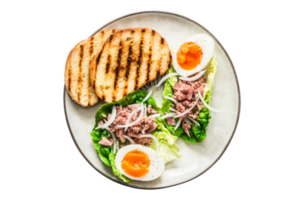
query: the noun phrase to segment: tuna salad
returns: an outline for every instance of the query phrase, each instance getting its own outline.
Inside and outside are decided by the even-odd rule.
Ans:
[[[126,123],[130,123],[137,120],[142,111],[137,112],[132,115],[130,120],[129,118],[131,113],[137,109],[141,107],[141,104],[133,104],[127,106],[123,108],[122,105],[116,107],[117,112],[114,120],[112,124],[108,126],[111,131],[116,133],[116,137],[122,142],[125,143],[126,139],[124,136],[128,136],[132,138],[136,144],[147,145],[152,144],[152,138],[142,138],[141,136],[144,134],[150,134],[156,129],[158,125],[156,124],[155,119],[153,115],[147,116],[147,114],[156,114],[159,112],[154,109],[153,110],[151,105],[148,105],[147,112],[142,114],[143,115],[139,122],[132,126],[130,126],[125,132],[125,128],[119,127],[119,125],[126,125]],[[99,122],[97,126],[102,126],[111,118],[111,114],[108,114],[108,118],[106,115],[103,115],[104,119]],[[102,145],[111,146],[114,142],[104,142],[107,140],[104,136],[101,141],[100,141]],[[125,144],[131,144],[128,140]]]

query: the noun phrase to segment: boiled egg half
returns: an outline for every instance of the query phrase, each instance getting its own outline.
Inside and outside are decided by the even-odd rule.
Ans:
[[[157,152],[150,148],[145,146],[136,144],[131,144],[133,145],[128,145],[120,149],[117,154],[115,160],[116,168],[124,175],[129,178],[134,180],[147,181],[153,180],[159,177],[163,172],[165,168],[165,164],[164,161]]]
[[[197,34],[185,39],[175,51],[173,57],[173,64],[174,68],[178,74],[184,77],[187,77],[195,74],[201,71],[207,66],[213,55],[214,51],[214,42],[213,38],[206,34]]]

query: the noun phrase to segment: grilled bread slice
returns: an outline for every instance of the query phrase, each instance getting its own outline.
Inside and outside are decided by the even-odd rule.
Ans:
[[[124,96],[131,92],[140,88],[147,83],[155,79],[166,72],[170,68],[172,57],[169,47],[165,39],[161,37],[161,35],[154,30],[147,28],[132,28],[130,29],[126,29],[116,32],[107,39],[100,52],[94,56],[90,70],[91,82],[96,93],[100,98],[107,102],[111,102],[120,100]]]
[[[86,40],[82,41],[73,48],[70,53],[67,60],[65,70],[65,84],[68,91],[73,100],[83,106],[91,106],[97,103],[99,99],[91,85],[89,72],[90,64],[95,54],[99,52],[108,37],[118,30],[104,30],[106,31],[101,31],[97,33],[92,37]]]

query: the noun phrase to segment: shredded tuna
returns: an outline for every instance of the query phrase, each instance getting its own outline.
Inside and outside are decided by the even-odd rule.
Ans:
[[[141,104],[131,104],[133,105],[128,105],[127,108],[131,110],[132,111],[133,111],[137,108],[141,106]]]
[[[186,93],[190,90],[191,86],[186,84],[186,82],[181,80],[176,84],[174,86],[174,90],[177,91],[183,92]]]
[[[124,129],[122,128],[123,129],[119,129],[115,132],[117,132],[117,137],[122,141],[120,142],[125,142],[126,140],[126,138],[124,136]]]
[[[98,124],[98,126],[100,126],[104,125],[104,121],[100,121]]]
[[[201,101],[199,101],[198,100],[197,105],[198,110],[200,110],[205,107]]]
[[[168,117],[170,118],[166,118],[167,120],[168,125],[170,125],[175,126],[176,124],[176,122],[174,118]]]
[[[204,74],[202,77],[197,80],[193,81],[185,81],[181,80],[177,83],[174,85],[173,90],[174,88],[174,93],[173,98],[177,100],[179,102],[175,105],[172,105],[172,108],[176,109],[178,111],[177,114],[180,114],[184,112],[191,107],[194,104],[195,98],[196,100],[195,96],[199,91],[203,97],[204,93],[204,89],[207,84],[206,83],[206,77]],[[187,117],[189,117],[193,119],[197,119],[199,114],[199,113],[204,106],[201,101],[198,101],[195,106],[194,109],[185,115],[180,117],[181,120],[183,120]],[[192,126],[183,121],[182,126],[188,136],[190,136],[188,131],[191,127]],[[170,125],[174,125],[176,124],[174,119],[172,118],[167,118],[167,123]]]
[[[111,146],[113,144],[113,140],[109,140],[105,137],[102,137],[102,138],[98,143],[105,146]]]
[[[184,112],[186,109],[186,107],[182,104],[184,103],[178,103],[176,107],[177,111],[180,113]]]
[[[134,140],[136,144],[147,145],[153,144],[152,139],[147,137],[143,137],[142,139],[137,139],[135,138]]]
[[[147,130],[147,134],[148,132],[149,134],[154,131],[157,127],[158,125],[154,122],[150,128],[150,129]]]
[[[173,96],[174,99],[179,101],[183,101],[183,100],[187,99],[186,93],[185,95],[183,92],[177,91],[179,92],[175,92]]]
[[[186,107],[191,107],[193,104],[193,102],[186,100],[182,102],[182,105]]]
[[[157,125],[154,121],[154,117],[147,117],[145,113],[144,112],[143,116],[140,121],[136,124],[130,127],[129,126],[126,132],[125,133],[124,128],[117,127],[119,126],[117,125],[125,125],[129,117],[130,113],[141,106],[141,104],[133,104],[126,107],[117,106],[116,108],[117,112],[116,117],[112,124],[109,127],[111,131],[116,133],[116,137],[123,143],[125,143],[127,139],[123,136],[126,135],[135,139],[133,140],[138,144],[148,145],[152,144],[152,140],[147,138],[143,138],[139,137],[143,134],[142,131],[143,131],[147,134],[151,134],[157,127]],[[150,114],[154,114],[158,113],[156,110],[152,109],[151,105],[149,105],[147,109],[148,113]],[[133,122],[134,121],[139,117],[140,113],[141,112],[137,112],[137,113],[133,115],[129,123]],[[105,123],[106,119],[104,119],[98,123],[98,125],[102,125]],[[108,120],[111,116],[111,114],[108,114]]]
[[[188,100],[192,100],[194,90],[193,87],[190,87],[189,92],[188,90],[187,98]]]
[[[147,109],[148,114],[156,114],[159,112],[154,109],[152,109],[152,105],[151,107],[150,103]]]
[[[191,127],[191,125],[185,122],[183,122],[182,125],[182,127],[187,135],[190,137],[189,130]]]
[[[200,110],[195,113],[194,114],[192,117],[194,118],[192,119],[196,119],[200,116],[199,115]]]
[[[130,137],[136,138],[140,139],[142,134],[137,134],[129,132],[128,135]]]

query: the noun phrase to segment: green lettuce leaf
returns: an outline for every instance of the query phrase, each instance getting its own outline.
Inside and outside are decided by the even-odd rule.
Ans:
[[[181,157],[178,146],[174,143],[177,139],[177,137],[172,135],[159,119],[154,122],[156,122],[158,126],[157,128],[152,134],[158,139],[159,143],[159,154],[163,159],[165,162],[166,163],[171,162],[171,161]],[[151,148],[155,150],[156,150],[156,146],[154,142],[153,144],[149,146]]]
[[[109,156],[109,160],[110,160],[113,172],[115,176],[116,176],[125,182],[127,182],[128,183],[134,181],[125,176],[121,174],[121,172],[116,168],[115,163],[115,154],[114,154],[112,149],[114,148],[112,146],[111,148],[111,152]]]
[[[92,139],[94,146],[98,153],[100,158],[106,165],[111,166],[111,162],[110,162],[109,158],[108,158],[111,152],[111,148],[109,147],[98,144],[98,143],[102,138],[103,137],[107,137],[105,138],[109,139],[108,134],[109,134],[107,130],[97,130],[93,129],[93,130],[90,134],[92,137]]]
[[[175,131],[173,126],[167,124],[167,120],[162,120],[163,123],[168,129],[172,134],[182,139],[187,142],[192,143],[196,143],[204,141],[206,137],[206,132],[209,122],[210,118],[210,113],[207,108],[203,108],[199,113],[199,116],[196,120],[201,124],[198,126],[194,123],[189,131],[190,137],[185,133],[181,126]],[[207,104],[210,104],[212,94],[213,90],[214,80],[217,69],[217,62],[214,54],[208,65],[206,69],[207,83],[206,87],[204,89],[204,99]],[[173,89],[174,85],[178,82],[178,78],[175,76],[166,80],[165,86],[163,94],[165,96],[172,97],[174,93]],[[161,112],[163,115],[167,112],[170,113],[171,104],[174,103],[167,99],[163,99]],[[167,74],[175,72],[174,68],[172,67],[168,70]],[[179,118],[175,119],[177,124],[178,119]]]

